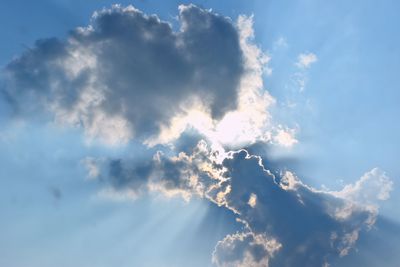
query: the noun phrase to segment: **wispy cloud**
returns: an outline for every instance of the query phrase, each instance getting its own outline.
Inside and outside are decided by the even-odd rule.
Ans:
[[[292,76],[293,81],[295,84],[295,86],[299,88],[299,92],[303,92],[305,89],[309,78],[308,75],[308,70],[311,66],[313,64],[318,61],[318,60],[317,56],[313,53],[302,53],[298,55],[297,60],[295,64],[298,68],[298,69]]]
[[[285,37],[281,36],[273,43],[273,49],[286,48],[289,46],[289,45]]]
[[[298,55],[297,62],[294,64],[300,68],[306,68],[310,67],[313,63],[317,62],[318,58],[317,57],[314,53],[302,53]]]

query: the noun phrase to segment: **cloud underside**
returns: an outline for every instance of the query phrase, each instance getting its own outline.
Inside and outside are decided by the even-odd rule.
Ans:
[[[179,196],[188,201],[194,197],[201,198],[231,211],[243,225],[243,231],[228,235],[216,245],[212,258],[213,263],[218,266],[326,266],[332,258],[346,256],[354,246],[361,231],[372,226],[376,219],[379,201],[388,198],[392,183],[383,172],[374,168],[353,185],[349,185],[340,191],[322,191],[306,186],[293,172],[277,170],[268,162],[240,147],[258,142],[275,143],[290,147],[298,142],[294,137],[294,130],[272,124],[268,108],[275,101],[263,87],[262,79],[265,65],[269,59],[253,42],[252,17],[240,16],[236,24],[230,19],[192,5],[179,7],[179,30],[174,30],[170,24],[161,20],[155,15],[149,16],[132,7],[115,6],[95,13],[89,26],[72,31],[66,40],[48,39],[37,41],[34,47],[8,64],[4,71],[7,86],[4,94],[18,116],[30,119],[50,115],[58,124],[80,126],[87,136],[100,139],[112,144],[137,140],[148,147],[158,145],[164,152],[156,151],[152,157],[138,156],[136,160],[105,158],[99,159],[88,157],[81,162],[88,167],[88,179],[103,177],[109,184],[100,195],[113,198],[136,198],[154,192],[168,197]],[[317,60],[316,56],[309,54],[299,59],[304,69]],[[236,147],[234,152],[226,147]]]

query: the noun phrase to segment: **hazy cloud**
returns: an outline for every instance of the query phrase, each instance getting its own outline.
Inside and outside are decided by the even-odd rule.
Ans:
[[[318,59],[316,55],[313,53],[302,53],[300,54],[299,55],[296,64],[299,68],[307,68],[311,66],[311,64],[315,63]]]

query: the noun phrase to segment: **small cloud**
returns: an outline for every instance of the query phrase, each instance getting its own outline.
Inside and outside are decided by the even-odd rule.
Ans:
[[[298,55],[297,61],[295,64],[300,70],[294,73],[292,78],[295,85],[296,86],[298,86],[299,90],[299,92],[303,92],[305,88],[308,81],[308,75],[306,69],[307,69],[314,63],[318,61],[318,60],[317,56],[313,53],[302,53]]]
[[[273,71],[274,70],[270,67],[266,66],[264,69],[264,73],[268,76],[271,76]]]
[[[139,197],[138,196],[134,191],[130,190],[117,190],[113,188],[109,187],[98,192],[97,197],[100,199],[104,199],[111,200],[117,202],[133,201],[137,199]]]
[[[250,197],[248,201],[248,205],[253,208],[256,206],[257,202],[257,195],[253,193],[250,195]]]
[[[282,129],[278,129],[276,134],[273,138],[273,140],[275,143],[285,147],[291,147],[297,143],[298,143],[298,141],[295,137],[296,131],[295,129],[286,129],[280,128]]]
[[[100,165],[103,161],[103,159],[98,159],[91,157],[87,157],[82,160],[81,159],[81,164],[84,166],[87,171],[87,179],[92,180],[90,179],[95,179],[99,176],[100,172]]]
[[[279,251],[282,246],[278,241],[261,234],[256,234],[250,232],[246,233],[238,233],[226,236],[223,240],[218,243],[213,253],[212,261],[216,266],[221,267],[235,266],[242,267],[262,267],[269,266],[269,262],[276,252]]]
[[[273,44],[273,49],[283,48],[287,48],[288,46],[288,44],[286,38],[282,36],[280,36]]]
[[[383,171],[378,168],[373,168],[372,170],[364,174],[356,183],[347,185],[341,191],[334,193],[339,197],[346,198],[354,202],[372,205],[377,207],[377,202],[380,201],[386,200],[390,197],[390,193],[393,189],[393,181]]]
[[[305,89],[308,79],[308,78],[305,72],[303,71],[301,72],[296,72],[293,76],[293,80],[296,86],[298,86],[299,90],[299,92],[303,92]]]
[[[318,59],[316,55],[313,53],[301,53],[298,57],[298,61],[296,62],[296,66],[298,66],[300,68],[309,68],[311,64],[315,63]]]

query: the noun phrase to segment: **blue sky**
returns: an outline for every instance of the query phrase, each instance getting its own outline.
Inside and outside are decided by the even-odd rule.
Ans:
[[[327,266],[397,266],[400,229],[399,188],[400,166],[398,162],[400,127],[398,123],[400,88],[397,75],[400,68],[400,42],[396,1],[336,1],[331,3],[309,0],[295,1],[120,1],[121,7],[111,8],[113,1],[5,1],[1,4],[0,81],[0,192],[2,216],[0,222],[0,266],[294,266]],[[152,20],[143,14],[156,14],[162,21]],[[292,213],[305,219],[293,223]],[[81,31],[72,30],[90,25],[94,26]],[[196,4],[180,9],[179,4]],[[257,157],[261,157],[263,166],[258,165]],[[304,252],[291,252],[302,247]],[[91,20],[94,11],[100,12]],[[124,8],[132,4],[136,9]]]

